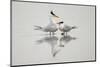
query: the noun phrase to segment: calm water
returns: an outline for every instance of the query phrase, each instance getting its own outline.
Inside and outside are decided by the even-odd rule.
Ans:
[[[94,60],[95,58],[95,9],[94,7],[80,6],[67,5],[51,4],[34,3],[20,2],[13,2],[12,5],[13,5],[12,8],[12,65],[18,65],[35,64],[52,63],[64,62],[68,62],[83,61]],[[60,32],[55,32],[57,33],[53,36],[48,35],[48,33],[45,33],[41,31],[33,30],[33,27],[34,25],[45,26],[50,22],[49,19],[50,11],[54,9],[55,10],[55,14],[56,14],[62,18],[65,23],[66,24],[70,26],[74,26],[74,25],[78,27],[78,29],[73,30],[68,33],[68,35],[64,36],[60,35]]]
[[[51,47],[50,51],[52,55],[50,56],[56,57],[56,56],[60,51],[64,49],[64,46],[65,48],[67,44],[68,46],[68,42],[69,44],[72,40],[76,40],[76,37],[71,37],[70,35],[66,35],[64,36],[58,37],[55,35],[49,35],[49,34],[45,36],[41,36],[42,38],[38,40],[36,40],[37,44],[35,45],[43,45],[44,47],[43,43],[44,44],[50,45],[50,49]],[[48,51],[48,53],[49,53],[49,52]]]

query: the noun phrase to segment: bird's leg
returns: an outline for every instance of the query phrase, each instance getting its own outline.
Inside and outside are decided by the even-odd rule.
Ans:
[[[66,32],[62,32],[65,34],[63,36],[65,37],[66,36]]]
[[[50,31],[50,35],[51,37],[51,33]]]
[[[67,36],[67,32],[65,32],[66,37]]]
[[[52,32],[53,35],[56,33]]]

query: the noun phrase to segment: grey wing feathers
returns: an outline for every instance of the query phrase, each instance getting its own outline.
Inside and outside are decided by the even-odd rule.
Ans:
[[[67,25],[64,25],[64,30],[68,30],[72,28],[71,27]]]
[[[48,31],[53,32],[57,31],[57,29],[55,25],[51,23],[49,24],[47,24],[49,25],[45,27],[45,31],[50,32]]]
[[[49,24],[45,29],[45,31],[49,32],[50,30],[51,32],[55,31],[55,28],[53,26],[49,26]]]

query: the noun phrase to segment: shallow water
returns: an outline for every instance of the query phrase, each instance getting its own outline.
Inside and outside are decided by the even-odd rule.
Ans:
[[[95,9],[94,7],[80,6],[66,5],[48,4],[36,3],[18,2],[13,2],[12,5],[13,5],[12,8],[12,65],[17,65],[36,64],[53,63],[66,62],[85,61],[95,60]],[[45,26],[49,23],[49,14],[52,9],[54,9],[56,14],[59,16],[61,16],[63,19],[64,23],[70,26],[77,26],[78,28],[71,31],[65,36],[62,36],[60,32],[58,31],[53,35],[50,36],[49,33],[37,30],[34,30],[34,25]]]

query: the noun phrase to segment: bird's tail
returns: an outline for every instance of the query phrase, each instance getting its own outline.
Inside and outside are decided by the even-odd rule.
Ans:
[[[43,28],[40,26],[33,26],[35,27],[34,30],[41,30]]]
[[[73,25],[72,29],[76,29],[78,27],[74,26]]]

